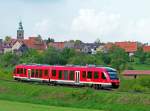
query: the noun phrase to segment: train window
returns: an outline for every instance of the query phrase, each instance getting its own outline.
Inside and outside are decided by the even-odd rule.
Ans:
[[[56,76],[56,70],[52,70],[52,76]]]
[[[94,72],[94,79],[98,79],[99,77],[98,72]]]
[[[23,73],[23,69],[21,68],[17,68],[17,74],[22,74]]]
[[[104,73],[102,71],[102,79],[106,79],[106,77]]]
[[[70,71],[70,75],[69,79],[72,80],[74,80],[74,71]]]
[[[24,74],[26,74],[26,69],[24,69]]]
[[[88,73],[87,78],[92,79],[92,71],[88,71]]]
[[[38,69],[36,69],[35,73],[35,77],[38,77]]]
[[[62,71],[60,69],[59,73],[59,77],[57,78],[62,79]]]
[[[19,68],[17,68],[17,74],[19,74]]]
[[[23,74],[23,69],[21,67],[20,72],[20,74]]]
[[[41,79],[42,75],[42,70],[40,68],[39,72],[39,76]]]
[[[48,70],[45,70],[44,73],[45,76],[48,76]]]
[[[31,77],[34,77],[34,69],[32,69],[31,72]]]
[[[64,80],[68,80],[68,71],[66,69],[64,72]]]
[[[86,71],[82,71],[82,77],[85,78],[86,78]]]

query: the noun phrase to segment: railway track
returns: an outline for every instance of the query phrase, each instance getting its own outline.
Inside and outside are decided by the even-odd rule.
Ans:
[[[130,91],[120,91],[116,89],[108,88],[104,88],[102,89],[98,89],[100,90],[94,89],[94,90],[98,91],[107,92],[111,92],[120,94],[121,93],[122,94],[123,93],[138,94],[150,94],[150,92],[144,92]],[[47,83],[46,85],[46,83],[38,82],[33,82],[29,81],[31,82],[27,81],[20,81],[12,80],[4,79],[0,79],[0,81],[3,81],[13,83],[20,83],[18,82],[26,83],[30,85],[45,85],[46,86],[47,84],[47,87],[51,86],[55,86]],[[88,88],[90,87],[84,86],[77,86],[67,85],[63,85],[57,84],[56,87],[57,85],[62,86],[74,88]]]

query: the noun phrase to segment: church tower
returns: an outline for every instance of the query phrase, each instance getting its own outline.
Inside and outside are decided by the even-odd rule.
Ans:
[[[17,39],[24,39],[24,32],[21,20],[19,23],[19,27],[17,31]]]

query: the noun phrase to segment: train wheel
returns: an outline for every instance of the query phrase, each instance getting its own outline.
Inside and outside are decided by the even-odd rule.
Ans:
[[[97,83],[96,85],[96,89],[99,89],[99,85]]]
[[[96,89],[96,85],[94,84],[93,83],[93,88]]]
[[[98,86],[98,89],[102,89],[102,87],[100,83]]]
[[[99,85],[97,84],[93,84],[93,88],[95,89],[99,89]]]
[[[119,88],[119,85],[113,85],[111,86],[115,89]]]

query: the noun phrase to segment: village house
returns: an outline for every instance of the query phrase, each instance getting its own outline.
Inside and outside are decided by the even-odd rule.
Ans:
[[[28,39],[24,39],[24,32],[22,24],[22,22],[20,22],[19,25],[19,27],[17,31],[17,39],[11,39],[11,40],[4,43],[2,47],[0,44],[0,52],[7,53],[5,52],[9,52],[21,54],[27,51],[28,49],[29,48],[34,49],[40,51],[42,51],[46,49],[47,47],[46,42],[45,44],[45,40],[44,42],[41,37],[29,37]]]
[[[100,45],[101,44],[93,43],[84,43],[82,48],[81,51],[81,52],[91,54],[96,54],[96,50]]]
[[[77,45],[76,43],[74,47],[76,52],[81,52],[83,47],[84,47],[84,43],[78,43]]]
[[[126,52],[130,55],[128,56],[133,56],[137,50],[138,49],[138,45],[137,42],[115,42],[115,45],[125,50],[125,52]]]
[[[22,40],[13,39],[7,43],[4,43],[3,50],[4,53],[10,52],[18,54],[21,54],[27,51],[29,49],[27,47]]]
[[[57,49],[64,49],[64,42],[50,42],[49,44],[48,42],[48,47],[53,47]]]
[[[28,48],[23,41],[17,40],[16,41],[12,46],[12,53],[21,54],[22,54],[28,50]]]
[[[34,49],[40,51],[45,51],[43,50],[47,49],[47,45],[46,44],[41,38],[37,37],[29,37],[28,39],[24,39],[23,41],[25,45],[29,48]]]
[[[109,43],[105,44],[104,49],[103,47],[103,52],[106,52],[107,53],[111,47],[116,46],[121,48],[125,50],[126,54],[127,52],[129,56],[133,56],[137,50],[138,49],[138,45],[137,42],[132,42],[128,41],[130,42],[126,41],[128,42],[124,41],[126,42],[121,42]]]
[[[150,52],[150,46],[146,45],[148,46],[143,46],[143,51],[146,52]]]
[[[103,52],[105,45],[105,43],[100,43],[100,45],[96,48],[96,52]]]
[[[75,48],[75,42],[69,41],[65,41],[64,44],[64,48]]]
[[[98,50],[104,53],[108,53],[110,49],[115,45],[113,44],[115,43],[109,42],[105,44],[99,48],[99,46],[97,50]]]

